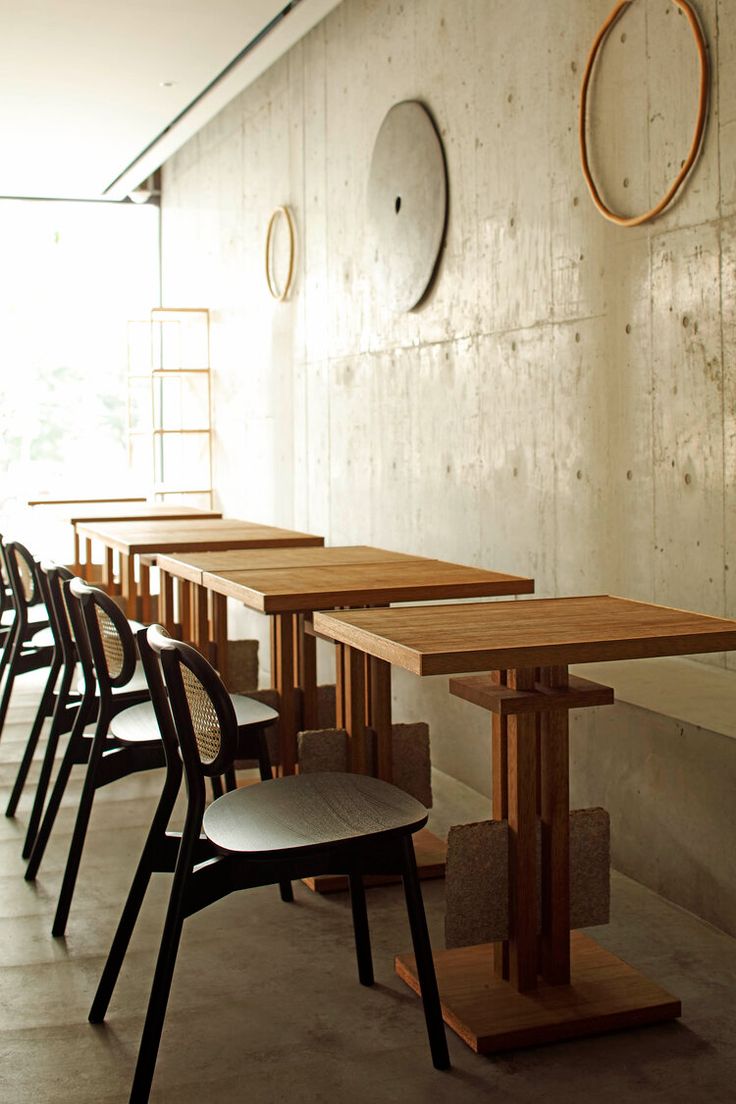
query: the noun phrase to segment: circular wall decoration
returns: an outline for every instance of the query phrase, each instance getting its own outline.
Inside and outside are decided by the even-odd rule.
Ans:
[[[427,293],[437,266],[445,231],[447,208],[447,182],[445,162],[441,141],[429,113],[420,102],[404,101],[393,106],[383,120],[374,145],[368,184],[368,220],[375,265],[375,277],[385,303],[396,312],[408,311],[417,306]]]
[[[618,214],[610,209],[602,199],[590,169],[587,145],[587,107],[589,86],[594,65],[609,32],[634,0],[620,0],[607,17],[596,36],[587,61],[581,87],[579,118],[579,141],[582,170],[595,206],[604,217],[620,226],[629,227],[637,226],[653,219],[663,212],[674,198],[695,164],[701,149],[707,116],[709,81],[709,68],[707,46],[698,18],[688,0],[671,0],[686,18],[693,34],[698,54],[700,73],[697,118],[689,151],[675,179],[666,193],[652,209],[640,215],[629,217]]]
[[[269,292],[274,299],[284,302],[287,298],[293,282],[295,254],[295,230],[292,216],[288,207],[281,205],[274,209],[269,220],[266,238],[265,253],[265,268],[266,280]],[[288,234],[288,264],[287,273],[283,288],[279,290],[273,271],[273,243],[277,224],[282,217],[286,223]]]

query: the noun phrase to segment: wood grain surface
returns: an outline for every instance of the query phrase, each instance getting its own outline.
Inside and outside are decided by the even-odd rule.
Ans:
[[[267,549],[238,549],[199,553],[195,552],[160,556],[157,561],[159,568],[174,576],[201,583],[203,574],[209,572],[219,574],[223,572],[356,563],[399,562],[422,559],[416,556],[363,545],[355,546],[311,547],[283,547]]]
[[[288,567],[258,571],[205,572],[202,582],[207,588],[241,601],[251,608],[267,613],[397,602],[420,601],[429,599],[489,596],[532,592],[534,583],[530,579],[437,560],[404,558],[397,561],[358,563],[336,563],[320,566]]]
[[[242,548],[269,547],[276,544],[309,546],[322,545],[323,537],[237,519],[205,519],[194,516],[187,520],[172,520],[162,519],[150,522],[130,522],[86,523],[76,526],[80,537],[98,541],[107,547],[126,555]]]
[[[606,595],[600,596],[349,611],[314,614],[314,630],[321,635],[352,646],[420,675],[445,674],[476,671],[722,651],[736,648],[736,621]]]

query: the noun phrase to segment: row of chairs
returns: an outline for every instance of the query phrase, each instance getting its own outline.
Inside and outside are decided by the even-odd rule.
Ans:
[[[163,628],[129,623],[112,597],[54,564],[38,564],[23,544],[0,541],[4,572],[0,673],[6,677],[0,696],[0,736],[17,676],[47,666],[48,674],[6,812],[14,817],[46,721],[50,724],[23,848],[27,881],[36,879],[73,766],[87,766],[52,930],[55,937],[65,932],[96,790],[136,771],[165,767],[161,794],[89,1014],[93,1024],[104,1019],[152,874],[167,871],[173,878],[130,1099],[135,1104],[148,1101],[184,919],[236,889],[278,884],[283,901],[293,900],[292,880],[332,873],[348,874],[359,982],[371,986],[373,971],[363,878],[370,873],[402,875],[433,1064],[438,1069],[449,1068],[449,1057],[411,835],[427,823],[427,809],[403,791],[371,777],[340,773],[308,774],[274,779],[265,732],[279,715],[260,701],[227,692],[215,670],[194,648],[169,636]],[[265,784],[237,789],[235,763],[254,760]],[[184,778],[186,801],[183,831],[174,833],[169,825]],[[60,738],[68,733],[68,740],[49,794]],[[215,800],[206,804],[207,779]]]

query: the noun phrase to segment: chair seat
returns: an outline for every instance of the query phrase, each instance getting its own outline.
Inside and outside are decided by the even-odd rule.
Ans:
[[[227,793],[210,805],[204,814],[203,829],[208,838],[222,853],[245,854],[254,859],[273,859],[338,844],[414,832],[426,823],[429,814],[422,804],[398,788],[371,776],[331,772],[284,777]]]
[[[34,634],[28,643],[35,648],[39,648],[54,647],[55,643],[52,629],[49,626],[40,630]]]
[[[128,744],[147,742],[160,741],[160,733],[152,703],[147,701],[124,710],[112,719],[109,728],[110,734],[122,742]]]
[[[234,694],[230,695],[235,711],[236,717],[239,728],[250,726],[263,726],[271,724],[278,720],[279,713],[270,707],[245,695]]]
[[[148,685],[141,664],[137,663],[134,673],[131,679],[125,686],[118,688],[113,688],[113,693],[116,697],[120,695],[148,692]],[[84,677],[81,673],[81,668],[77,668],[80,672],[77,683],[77,689],[80,694],[84,693],[85,682]]]

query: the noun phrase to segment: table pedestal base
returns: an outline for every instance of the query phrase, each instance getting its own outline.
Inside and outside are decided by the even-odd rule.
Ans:
[[[572,932],[571,937],[571,983],[567,985],[550,985],[539,979],[539,988],[521,993],[494,974],[491,943],[434,953],[434,960],[445,1022],[476,1052],[483,1054],[559,1041],[675,1019],[681,1015],[681,1002],[581,932]],[[415,991],[419,990],[413,954],[397,956],[395,963],[396,974]]]
[[[420,879],[444,878],[445,874],[446,843],[425,828],[414,835],[414,847]],[[304,884],[314,892],[325,893],[348,891],[348,878],[341,875],[323,875],[318,877],[303,879]],[[400,878],[396,876],[369,875],[363,879],[366,886],[382,885],[399,882]]]

